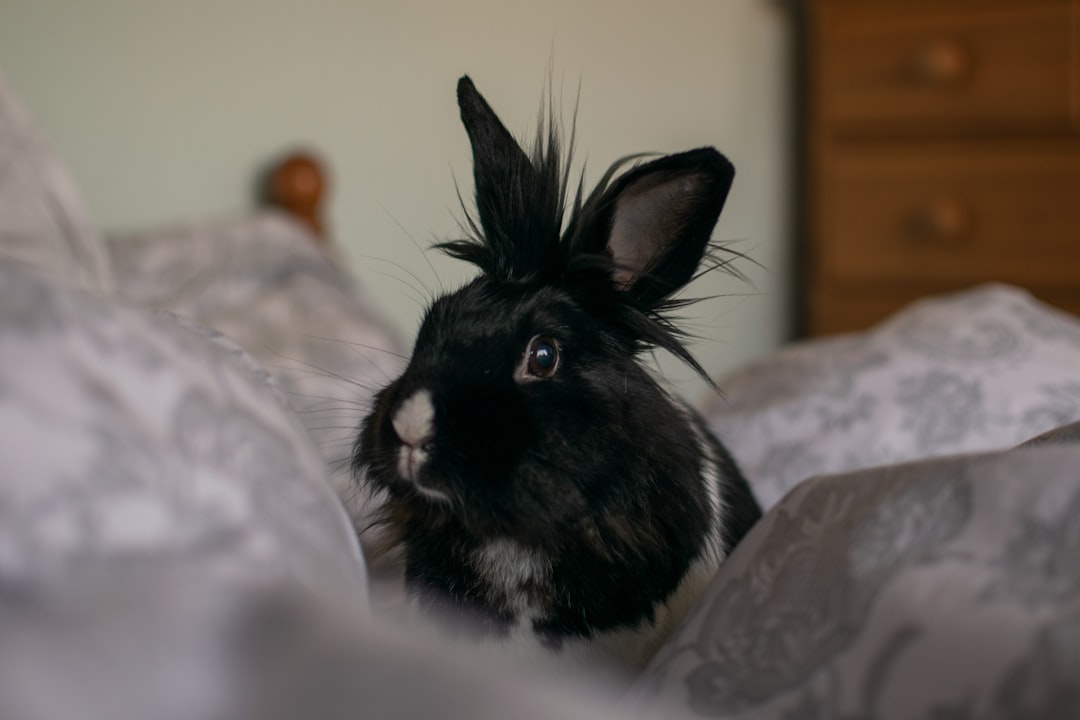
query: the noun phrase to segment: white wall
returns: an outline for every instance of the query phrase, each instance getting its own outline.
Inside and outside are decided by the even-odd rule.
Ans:
[[[0,0],[0,68],[18,88],[73,169],[95,217],[106,231],[122,231],[249,208],[254,174],[267,159],[297,143],[314,148],[330,160],[335,178],[329,221],[337,240],[347,247],[356,271],[378,296],[405,335],[412,336],[420,311],[415,292],[393,276],[416,283],[391,263],[403,264],[430,286],[451,286],[470,273],[462,264],[433,255],[436,278],[408,236],[422,245],[457,234],[453,176],[468,190],[471,182],[467,140],[457,118],[453,88],[458,75],[468,72],[511,129],[530,136],[550,67],[568,112],[581,85],[577,143],[593,179],[616,157],[641,150],[674,151],[711,143],[729,155],[737,167],[736,184],[715,236],[752,255],[765,269],[743,265],[756,287],[719,275],[698,283],[692,294],[751,294],[705,302],[693,312],[692,331],[706,337],[695,350],[714,374],[773,348],[786,335],[790,252],[787,239],[787,22],[777,0],[548,0],[460,0],[454,3],[406,0]],[[682,389],[694,395],[701,384],[688,380]],[[682,379],[691,374],[665,362]]]

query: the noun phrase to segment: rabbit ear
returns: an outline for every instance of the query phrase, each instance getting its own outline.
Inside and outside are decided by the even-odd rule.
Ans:
[[[462,121],[469,137],[473,152],[474,177],[477,207],[480,223],[489,242],[497,245],[511,240],[520,218],[527,214],[525,204],[530,199],[519,191],[535,183],[537,173],[530,159],[477,90],[469,77],[464,75],[458,82],[457,95]]]
[[[471,142],[476,164],[494,169],[510,167],[522,164],[531,167],[528,157],[494,112],[490,106],[476,88],[470,77],[464,76],[458,80],[457,95],[461,118]]]
[[[734,167],[723,155],[711,148],[703,148],[661,158],[635,168],[623,175],[606,190],[597,205],[602,209],[597,220],[609,230],[587,234],[597,247],[589,248],[592,252],[607,252],[613,262],[613,279],[619,289],[629,294],[639,307],[654,307],[690,281],[702,259],[734,178]]]

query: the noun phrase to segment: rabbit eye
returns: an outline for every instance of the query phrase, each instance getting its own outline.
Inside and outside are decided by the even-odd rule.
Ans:
[[[528,375],[535,378],[544,379],[553,376],[557,369],[559,357],[558,350],[558,344],[554,338],[547,336],[537,335],[530,340],[527,351],[526,367]]]

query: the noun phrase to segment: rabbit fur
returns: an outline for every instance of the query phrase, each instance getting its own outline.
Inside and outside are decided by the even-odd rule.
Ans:
[[[734,177],[734,167],[719,151],[703,148],[632,164],[633,158],[616,164],[591,193],[568,200],[568,172],[554,120],[542,124],[530,155],[515,141],[467,76],[458,85],[459,110],[473,149],[476,211],[467,220],[471,237],[441,244],[442,250],[479,267],[480,275],[458,290],[437,298],[426,311],[406,370],[379,393],[357,436],[353,464],[358,479],[386,497],[381,518],[403,551],[406,589],[423,611],[454,619],[453,631],[499,643],[528,642],[556,653],[583,646],[608,650],[629,666],[640,666],[688,609],[716,569],[760,516],[760,509],[731,456],[695,412],[665,389],[640,361],[645,350],[665,348],[702,373],[667,314],[686,302],[673,297],[715,253],[709,241]]]

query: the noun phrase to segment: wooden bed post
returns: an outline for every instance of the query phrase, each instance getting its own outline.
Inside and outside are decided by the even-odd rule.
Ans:
[[[295,153],[287,156],[272,167],[267,177],[266,194],[270,204],[285,211],[309,228],[320,245],[328,245],[330,241],[325,232],[325,227],[322,218],[322,201],[327,184],[327,175],[321,163],[312,155],[305,153]]]

